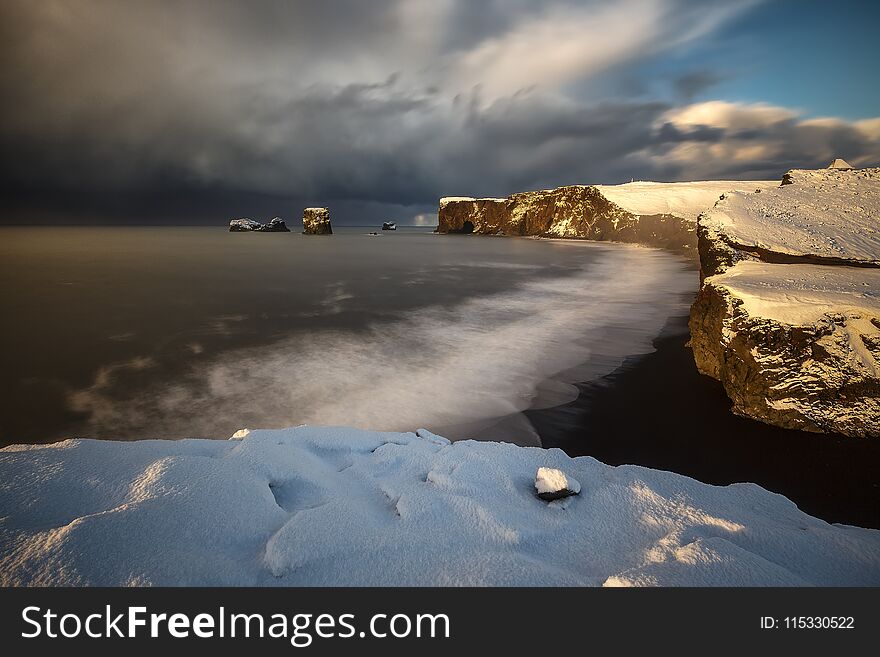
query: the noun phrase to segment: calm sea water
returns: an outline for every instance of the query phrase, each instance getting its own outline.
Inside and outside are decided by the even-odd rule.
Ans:
[[[372,237],[366,228],[338,229],[334,236],[229,233],[223,228],[1,228],[0,233],[0,294],[4,318],[0,327],[0,444],[42,442],[73,436],[121,439],[199,437],[226,438],[239,428],[272,428],[306,423],[356,426],[381,430],[430,429],[453,438],[477,437],[540,445],[540,438],[521,411],[570,401],[578,393],[571,383],[604,376],[629,355],[647,352],[668,317],[683,312],[683,292],[697,288],[696,273],[675,256],[634,246],[567,241],[434,235],[427,229],[405,229]]]

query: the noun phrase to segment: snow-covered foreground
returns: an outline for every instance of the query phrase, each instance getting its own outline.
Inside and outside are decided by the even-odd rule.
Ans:
[[[832,525],[801,513],[790,500],[748,483],[716,488],[676,474],[632,466],[610,467],[586,457],[571,459],[560,451],[484,442],[449,442],[430,433],[385,433],[339,428],[301,427],[274,431],[254,431],[235,441],[202,440],[118,442],[74,440],[47,446],[14,446],[0,452],[0,584],[196,585],[880,585],[880,531]],[[535,472],[541,466],[558,468],[581,484],[580,495],[549,503],[535,497]]]

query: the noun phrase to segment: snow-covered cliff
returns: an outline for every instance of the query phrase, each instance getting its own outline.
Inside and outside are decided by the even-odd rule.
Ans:
[[[438,231],[612,240],[662,247],[699,256],[703,285],[692,309],[690,324],[697,368],[721,381],[734,404],[734,412],[784,427],[859,436],[880,437],[880,287],[877,280],[880,262],[880,169],[830,169],[789,171],[780,183],[764,181],[711,181],[680,183],[637,182],[613,186],[574,186],[516,194],[503,199],[441,198]]]
[[[286,430],[238,432],[235,440],[135,441],[70,440],[52,445],[14,446],[0,451],[0,585],[536,585],[880,585],[880,531],[829,524],[800,512],[788,499],[748,483],[716,488],[680,475],[633,466],[608,467],[589,457],[569,458],[563,452],[488,442],[449,442],[430,433],[384,433],[341,428],[301,427]],[[581,484],[579,495],[548,503],[537,498],[534,483],[538,467],[556,467]]]
[[[695,359],[699,370],[722,381],[737,413],[784,427],[865,437],[880,437],[880,169],[842,170],[826,169],[814,171],[797,170],[787,173],[781,186],[758,193],[731,193],[700,217],[698,231],[703,286],[692,308],[690,324]]]
[[[696,219],[700,212],[709,207],[724,193],[730,191],[763,189],[775,184],[764,181],[704,181],[683,183],[637,182],[611,186],[568,186],[555,189],[520,193],[502,199],[494,198],[447,197],[440,200],[438,233],[474,233],[585,239],[601,241],[608,240],[657,246],[696,255]]]

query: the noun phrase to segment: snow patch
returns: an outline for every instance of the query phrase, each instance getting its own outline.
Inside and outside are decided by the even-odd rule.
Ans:
[[[811,256],[880,264],[880,168],[847,171],[835,169],[794,170],[786,174],[783,185],[760,194],[736,193],[729,195],[701,217],[700,222],[707,230],[715,231],[734,247],[739,246],[792,256]]]
[[[702,181],[670,183],[639,181],[618,185],[597,185],[596,188],[609,200],[632,214],[643,215],[670,214],[696,221],[700,213],[711,208],[723,194],[735,191],[752,192],[778,186],[778,181],[755,180],[753,181]]]
[[[743,302],[742,308],[750,315],[778,321],[791,325],[803,325],[814,324],[830,313],[863,316],[867,319],[880,316],[880,269],[802,264],[780,264],[755,261],[741,261],[721,274],[707,278],[706,283],[727,287],[732,294]]]

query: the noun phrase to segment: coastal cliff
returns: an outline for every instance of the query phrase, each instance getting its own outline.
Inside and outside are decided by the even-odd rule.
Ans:
[[[632,183],[614,186],[574,186],[515,194],[506,198],[448,197],[440,200],[438,232],[610,240],[661,247],[699,259],[701,288],[690,313],[691,344],[698,371],[719,380],[733,403],[735,413],[784,428],[880,438],[880,169],[843,170],[831,168],[820,170],[792,170],[781,181],[715,181],[684,183]]]
[[[732,193],[700,216],[697,234],[703,283],[691,311],[690,326],[695,363],[701,372],[719,380],[733,403],[733,412],[785,428],[836,433],[854,437],[880,437],[880,218],[880,168],[846,171],[829,169],[814,171],[797,170],[787,173],[782,186],[759,193]]]
[[[505,198],[446,197],[440,200],[437,232],[586,239],[597,241],[616,241],[662,247],[697,258],[696,219],[700,211],[708,207],[725,192],[736,189],[752,191],[769,186],[767,181],[709,181],[688,183],[661,183],[639,182],[613,186],[566,186],[555,189],[517,193]]]

